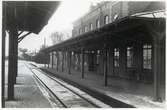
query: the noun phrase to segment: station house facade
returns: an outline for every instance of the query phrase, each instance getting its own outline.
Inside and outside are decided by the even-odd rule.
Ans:
[[[78,74],[81,74],[81,78],[84,78],[85,73],[92,73],[101,75],[104,81],[104,85],[107,86],[107,78],[110,77],[121,78],[135,81],[141,83],[148,83],[153,84],[153,96],[152,96],[155,100],[160,101],[164,100],[165,92],[165,27],[166,18],[158,17],[158,13],[165,13],[162,11],[165,7],[163,2],[122,2],[103,2],[95,7],[92,7],[91,11],[81,18],[77,20],[74,24],[72,34],[72,38],[50,47],[45,49],[46,54],[50,54],[50,61],[47,67],[56,69],[57,71],[66,72],[70,74],[74,72],[78,72]]]

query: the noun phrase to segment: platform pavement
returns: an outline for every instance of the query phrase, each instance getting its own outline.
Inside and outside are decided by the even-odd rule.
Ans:
[[[81,73],[79,72],[73,72],[72,70],[71,74],[69,74],[66,72],[57,72],[56,69],[46,68],[47,67],[42,67],[42,69],[44,69],[52,73],[53,73],[60,78],[64,79],[68,81],[71,81],[77,84],[82,88],[83,87],[87,87],[87,88],[92,90],[92,89],[97,92],[125,103],[131,105],[135,107],[145,108],[146,107],[158,107],[162,108],[166,107],[165,104],[165,102],[160,103],[158,102],[154,102],[152,97],[150,96],[152,95],[151,93],[153,85],[149,84],[145,84],[131,81],[120,79],[112,78],[108,78],[108,85],[106,88],[104,85],[104,80],[102,75],[92,74],[88,73],[90,74],[85,73],[85,76],[83,80],[81,77]]]
[[[5,104],[5,108],[51,108],[51,106],[47,99],[45,98],[35,82],[35,80],[33,78],[33,73],[27,68],[25,64],[27,62],[23,61],[19,61],[18,64],[18,72],[17,83],[15,85],[15,100],[12,101],[8,101],[6,98]],[[5,94],[7,98],[7,87],[6,85],[6,89]],[[5,80],[7,86],[7,79],[6,81]],[[6,76],[7,78],[7,73]]]

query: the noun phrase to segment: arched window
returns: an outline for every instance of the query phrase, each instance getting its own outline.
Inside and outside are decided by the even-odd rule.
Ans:
[[[109,16],[107,14],[104,18],[104,24],[108,24],[109,22]]]
[[[99,28],[100,28],[100,20],[98,18],[96,21],[96,27]]]

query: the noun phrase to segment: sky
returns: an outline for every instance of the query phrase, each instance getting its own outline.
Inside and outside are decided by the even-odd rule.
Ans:
[[[23,48],[27,48],[27,49],[32,51],[37,50],[39,50],[39,48],[43,43],[44,45],[44,38],[46,38],[46,45],[50,46],[52,43],[49,36],[52,33],[56,31],[61,32],[72,32],[72,23],[79,18],[85,14],[89,11],[89,8],[91,4],[97,4],[95,3],[102,1],[100,0],[63,0],[65,1],[61,1],[61,3],[57,10],[55,12],[52,16],[48,22],[48,23],[42,30],[38,35],[34,34],[31,34],[29,35],[19,43],[19,47]]]

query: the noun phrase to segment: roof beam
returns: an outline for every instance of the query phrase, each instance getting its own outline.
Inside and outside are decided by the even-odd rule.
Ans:
[[[29,32],[27,33],[22,36],[18,38],[18,43],[22,41],[27,35],[31,34],[31,32]]]
[[[23,32],[25,31],[22,31],[18,34],[18,38]]]

